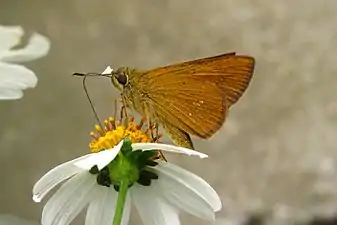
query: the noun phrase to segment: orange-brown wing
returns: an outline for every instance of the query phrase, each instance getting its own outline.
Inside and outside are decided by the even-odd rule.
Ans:
[[[204,81],[208,81],[216,84],[225,94],[228,102],[228,107],[237,102],[247,88],[254,72],[255,62],[254,58],[249,56],[237,55],[233,53],[222,54],[222,55],[185,62],[155,69],[144,74],[144,77],[149,80],[156,79],[173,79],[173,77],[178,76],[176,79],[182,74],[194,76],[196,79],[200,79]]]
[[[206,80],[196,79],[188,74],[180,74],[177,76],[164,76],[159,79],[152,77],[151,80],[141,81],[147,83],[144,90],[138,89],[143,97],[143,101],[146,105],[147,110],[154,116],[160,120],[159,122],[165,123],[169,123],[186,132],[204,138],[208,138],[218,131],[224,122],[227,110],[226,101],[227,101],[221,90],[213,83],[209,82]],[[146,76],[140,76],[139,79],[147,79]]]
[[[233,56],[229,57],[223,58],[218,61],[214,62],[210,62],[207,64],[208,68],[206,69],[200,68],[200,71],[196,72],[195,75],[200,76],[204,76],[205,79],[215,82],[217,86],[219,86],[221,90],[223,90],[228,100],[228,105],[229,107],[238,101],[243,94],[247,88],[249,84],[252,77],[255,65],[255,61],[254,58],[246,56]]]

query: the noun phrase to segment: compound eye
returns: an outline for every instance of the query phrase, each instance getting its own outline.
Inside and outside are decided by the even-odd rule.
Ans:
[[[128,80],[127,75],[123,74],[124,73],[120,73],[116,75],[116,78],[119,84],[124,85],[122,86],[126,85]]]

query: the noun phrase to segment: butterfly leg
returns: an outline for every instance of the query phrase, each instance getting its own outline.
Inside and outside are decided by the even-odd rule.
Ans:
[[[129,115],[127,111],[127,102],[123,94],[121,94],[121,98],[119,100],[122,104],[122,106],[120,108],[120,118],[122,122],[123,120],[123,124],[126,126],[128,124],[129,120]],[[118,107],[116,106],[115,106],[116,108]]]
[[[127,108],[127,104],[128,105],[125,97],[122,93],[121,96],[121,103],[122,101],[121,114],[125,113],[124,114],[123,117],[124,115],[127,119],[128,117]]]
[[[156,122],[154,126],[155,132],[155,137],[158,141],[160,135],[159,132],[159,124],[157,123]],[[165,161],[167,162],[167,160],[162,151],[160,149],[159,154],[160,158],[161,158]]]
[[[145,117],[147,122],[148,128],[150,132],[151,137],[152,141],[153,139],[156,143],[157,141],[158,140],[160,136],[158,132],[158,123],[157,123],[153,121],[148,118]],[[158,150],[158,155],[156,157],[159,159],[161,159],[167,162],[167,160],[165,156],[164,155],[161,150]],[[154,132],[155,129],[155,134]]]

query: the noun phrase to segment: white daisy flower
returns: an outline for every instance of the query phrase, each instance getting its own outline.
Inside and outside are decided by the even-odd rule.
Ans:
[[[50,190],[60,183],[65,182],[47,202],[43,209],[41,225],[67,225],[78,215],[80,211],[88,205],[85,223],[87,225],[112,225],[118,193],[104,175],[105,168],[120,153],[123,142],[122,141],[113,148],[92,153],[62,164],[52,169],[37,182],[33,189],[33,198],[34,202],[40,202]],[[174,164],[156,159],[154,165],[146,167],[146,173],[151,177],[144,179],[141,172],[138,182],[129,187],[123,213],[122,224],[128,224],[132,204],[134,204],[144,224],[149,225],[180,225],[179,214],[184,211],[202,219],[209,220],[215,220],[215,212],[219,211],[222,207],[220,199],[216,192],[206,181],[194,174]],[[128,126],[110,126],[105,123],[109,130],[101,133],[99,127],[98,130],[102,137],[98,137],[94,135],[95,139],[90,145],[92,151],[120,140],[119,136],[127,133],[132,141],[147,142],[149,141],[144,134],[133,128],[140,128],[131,121]],[[133,150],[142,150],[144,155],[149,150],[160,150],[168,152],[184,154],[204,158],[208,155],[185,148],[165,144],[153,143],[136,143],[131,145]]]
[[[25,62],[37,59],[44,56],[48,53],[50,46],[50,41],[45,37],[39,34],[35,33],[31,36],[26,47],[19,49],[11,49],[19,44],[24,32],[22,28],[18,26],[0,26],[0,100],[7,100],[18,99],[23,96],[22,90],[35,87],[37,83],[37,78],[33,71],[30,70],[24,66],[15,64],[16,63]]]

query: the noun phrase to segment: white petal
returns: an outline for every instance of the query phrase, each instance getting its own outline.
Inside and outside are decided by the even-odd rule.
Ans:
[[[2,52],[8,50],[18,44],[19,44],[21,37],[23,34],[23,29],[19,26],[0,26],[0,58],[2,58]]]
[[[108,75],[112,73],[113,69],[109,66],[102,72],[103,75],[107,74]]]
[[[180,153],[185,154],[191,156],[198,156],[201,158],[206,158],[209,156],[205,154],[197,151],[182,147],[180,147],[172,145],[156,143],[133,143],[132,146],[134,150],[140,149],[144,151],[151,150],[159,150],[171,152],[176,153]]]
[[[113,188],[109,188],[100,186],[96,190],[93,196],[93,199],[88,208],[86,216],[85,225],[111,225],[113,220],[117,199],[118,194]],[[123,217],[122,221],[122,225],[127,224],[130,216],[130,199],[131,198],[127,197],[126,204],[125,202]]]
[[[198,217],[211,220],[215,216],[214,212],[220,210],[222,206],[221,201],[219,197],[213,188],[205,181],[201,178],[190,172],[182,168],[170,163],[163,162],[159,162],[159,164],[152,169],[156,170],[159,177],[158,181],[162,187],[165,192],[165,197],[172,203],[177,206],[179,206],[186,211]]]
[[[85,225],[95,225],[99,224],[103,225],[108,224],[112,224],[113,217],[113,213],[115,210],[115,206],[117,198],[117,191],[116,193],[113,189],[107,188],[109,187],[97,186],[99,187],[95,188],[95,192],[93,195],[93,199],[88,208],[86,216]]]
[[[15,65],[3,63],[0,63],[0,100],[13,99],[17,99],[22,97],[22,90],[35,87],[37,83],[37,78],[34,73],[34,72],[21,65]]]
[[[46,55],[49,51],[50,47],[50,43],[49,39],[42,35],[37,33],[34,33],[30,38],[27,44],[24,48],[20,49],[10,50],[5,53],[2,54],[2,60],[6,62],[24,62],[34,60],[42,57]]]
[[[73,177],[68,181],[64,184],[59,189],[46,204],[43,210],[41,222],[42,225],[65,225],[69,224],[88,203],[91,199],[93,195],[92,194],[97,186],[96,180],[96,176],[93,175],[86,171]]]
[[[77,173],[82,171],[84,170],[74,165],[75,162],[84,158],[88,157],[88,155],[86,155],[59,165],[55,167],[51,170],[47,172],[44,176],[37,181],[33,188],[33,200],[36,202],[40,202],[45,195],[53,188],[60,183],[65,180]]]
[[[23,97],[23,93],[22,91],[17,89],[3,88],[0,87],[0,100],[12,100],[19,99]]]
[[[117,155],[119,152],[123,143],[123,139],[120,143],[113,148],[98,152],[99,153],[95,153],[89,154],[91,156],[79,161],[78,161],[74,164],[77,166],[81,168],[86,170],[90,170],[92,167],[96,165],[98,168],[100,170],[110,163]]]
[[[136,183],[131,189],[131,193],[132,199],[144,224],[149,225],[180,225],[179,216],[177,209],[173,207],[163,198],[161,196],[159,192],[157,182],[153,182],[150,186],[146,187],[140,185]]]

